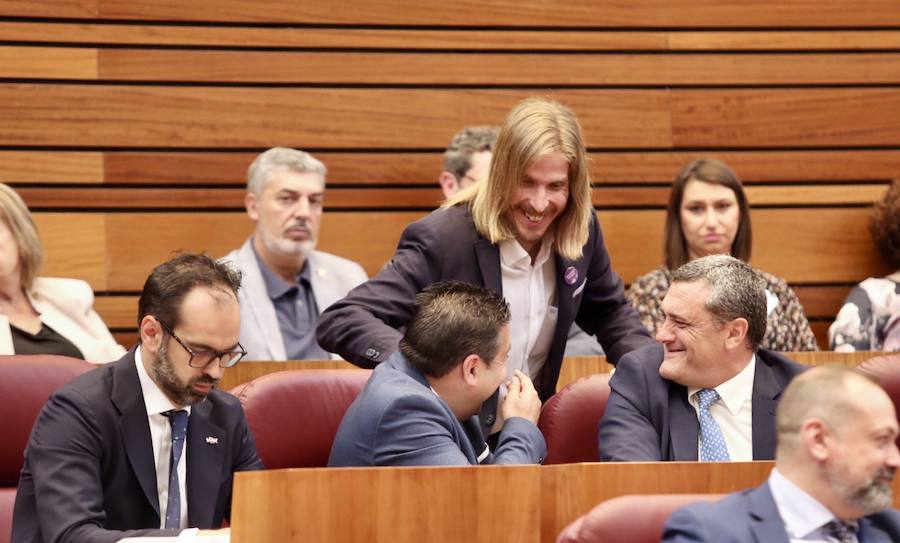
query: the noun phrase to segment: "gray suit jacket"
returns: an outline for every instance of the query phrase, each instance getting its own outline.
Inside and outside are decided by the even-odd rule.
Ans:
[[[132,349],[119,360],[85,374],[53,394],[40,413],[29,440],[15,501],[12,543],[35,543],[49,541],[56,543],[111,543],[125,537],[144,535],[176,535],[179,530],[161,530],[154,458],[148,420]],[[187,491],[189,527],[218,528],[230,510],[233,471],[263,469],[239,401],[229,394],[214,389],[204,402],[192,406],[187,433]]]
[[[240,342],[247,351],[247,360],[276,360],[283,361],[287,359],[284,343],[274,306],[268,295],[258,261],[253,251],[251,237],[237,250],[231,252],[221,259],[233,262],[242,274],[242,284],[238,294],[241,311],[241,321]],[[308,258],[313,294],[320,314],[329,306],[346,295],[351,289],[367,280],[367,275],[360,265],[350,260],[320,251],[313,251]]]
[[[486,446],[477,416],[460,422],[447,405],[431,388],[424,376],[410,365],[400,353],[395,353],[388,361],[376,367],[363,390],[346,412],[335,438],[329,460],[329,466],[465,465],[476,465]],[[483,458],[480,464],[532,464],[542,462],[546,454],[546,446],[543,436],[535,424],[522,418],[515,417],[506,421],[500,434],[496,451]]]
[[[686,387],[665,379],[658,374],[664,356],[662,344],[655,344],[627,354],[619,363],[610,381],[611,393],[599,426],[599,441],[600,459],[604,461],[689,461],[698,459],[699,424],[696,411],[688,401]],[[771,351],[761,349],[756,352],[756,365],[752,397],[752,446],[754,460],[774,460],[775,438],[775,409],[780,395],[791,379],[808,368]]]
[[[663,537],[663,543],[790,543],[769,486],[765,483],[761,486],[731,495],[718,502],[694,504],[675,512],[668,521]],[[900,541],[900,512],[892,509],[859,519],[859,543],[888,543]]]

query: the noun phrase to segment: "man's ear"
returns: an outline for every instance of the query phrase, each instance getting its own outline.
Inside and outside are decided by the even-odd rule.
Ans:
[[[748,321],[744,317],[739,317],[725,324],[728,332],[725,339],[726,345],[729,349],[735,349],[746,343],[747,335],[749,327]]]
[[[155,355],[162,343],[164,336],[163,330],[161,325],[155,316],[147,315],[142,318],[139,328],[139,332],[142,345]]]
[[[459,191],[459,183],[456,177],[451,172],[443,171],[439,177],[439,182],[445,198],[449,198]]]
[[[463,380],[467,385],[472,386],[477,385],[481,374],[482,367],[481,366],[482,360],[477,354],[469,354],[463,361],[460,366],[462,371]]]
[[[256,221],[259,219],[259,214],[257,208],[257,197],[252,193],[248,192],[245,196],[244,203],[246,211],[251,220]]]
[[[809,456],[819,462],[823,462],[830,458],[831,454],[832,443],[835,437],[833,432],[829,426],[823,421],[817,418],[812,418],[805,421],[801,427],[800,434],[803,444],[807,451]]]

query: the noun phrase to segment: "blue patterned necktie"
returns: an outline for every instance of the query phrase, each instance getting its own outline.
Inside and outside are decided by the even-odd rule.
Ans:
[[[189,416],[186,410],[172,410],[161,413],[169,419],[171,427],[172,440],[170,460],[170,468],[167,505],[165,523],[165,529],[181,529],[181,501],[178,470],[178,466],[184,447]]]
[[[854,524],[835,519],[825,525],[824,528],[825,533],[840,543],[857,543],[857,539],[856,534],[857,526]]]
[[[699,405],[700,443],[699,457],[700,461],[721,462],[731,460],[723,434],[719,425],[712,416],[709,407],[719,399],[719,393],[713,389],[701,389],[697,394]]]

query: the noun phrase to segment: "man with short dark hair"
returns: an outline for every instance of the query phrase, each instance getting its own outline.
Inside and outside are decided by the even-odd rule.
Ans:
[[[663,538],[666,543],[782,543],[795,542],[888,543],[900,541],[900,512],[892,509],[892,481],[900,462],[896,441],[899,429],[893,403],[885,392],[871,377],[849,368],[837,366],[815,367],[795,379],[786,389],[777,410],[777,441],[776,464],[766,484],[729,496],[720,502],[691,505],[677,512],[669,519]]]
[[[481,287],[461,282],[448,281],[432,284],[416,297],[416,310],[400,343],[400,351],[375,369],[368,383],[346,413],[335,438],[328,466],[448,465],[541,463],[546,452],[546,444],[536,424],[542,405],[530,380],[519,371],[508,380],[506,364],[509,348],[509,307],[502,297]],[[477,415],[483,403],[505,381],[508,392],[499,410],[504,421],[496,450],[492,452],[484,441]]]
[[[710,461],[771,460],[774,456],[775,437],[774,414],[778,398],[788,382],[806,368],[775,353],[758,347],[766,331],[766,297],[763,280],[749,265],[728,255],[713,255],[694,260],[677,269],[661,306],[666,318],[656,337],[660,343],[634,351],[622,358],[610,382],[612,390],[599,429],[600,460],[623,461],[695,460]]]
[[[176,536],[187,528],[218,529],[230,512],[232,473],[263,468],[237,398],[214,389],[225,369],[234,365],[246,354],[239,343],[240,315],[237,298],[240,274],[204,255],[183,254],[155,268],[145,283],[139,302],[140,343],[119,360],[85,374],[52,395],[40,414],[28,442],[14,510],[12,542],[23,543],[50,541],[61,543],[112,542],[135,536]]]
[[[443,156],[443,169],[438,179],[445,198],[449,198],[458,192],[487,177],[489,170],[491,157],[499,129],[495,126],[466,126],[454,135]]]

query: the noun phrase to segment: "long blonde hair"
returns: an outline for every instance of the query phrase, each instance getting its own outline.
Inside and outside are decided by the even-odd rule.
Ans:
[[[591,202],[591,189],[586,155],[581,128],[573,112],[561,103],[545,98],[529,98],[519,103],[509,114],[499,133],[492,158],[488,179],[464,189],[446,201],[442,207],[465,204],[470,208],[475,226],[479,233],[494,244],[515,238],[516,231],[509,214],[513,196],[524,176],[524,172],[540,157],[554,153],[562,153],[569,164],[569,195],[566,207],[555,222],[555,251],[568,260],[578,260],[589,235],[588,229],[593,208]]]
[[[0,217],[6,224],[17,243],[19,260],[21,287],[26,290],[30,289],[41,268],[43,257],[43,250],[36,226],[29,209],[19,195],[10,186],[0,182]]]

